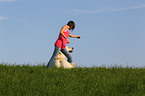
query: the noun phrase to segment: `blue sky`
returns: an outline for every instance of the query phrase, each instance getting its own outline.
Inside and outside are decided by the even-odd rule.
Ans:
[[[59,34],[61,27],[66,24],[69,20],[73,20],[76,24],[76,27],[74,31],[69,33],[75,35],[80,35],[81,39],[70,38],[70,42],[71,42],[68,46],[76,48],[72,54],[74,60],[78,66],[84,66],[88,67],[93,66],[116,66],[143,67],[145,66],[145,0],[90,0],[84,0],[86,1],[78,0],[0,0],[0,62],[4,62],[8,64],[28,64],[35,65],[44,63],[46,64],[50,58],[53,52],[54,48],[54,44]]]

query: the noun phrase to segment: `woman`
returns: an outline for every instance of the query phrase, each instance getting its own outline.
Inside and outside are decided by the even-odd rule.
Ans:
[[[80,36],[76,36],[69,33],[69,30],[72,30],[72,32],[75,28],[75,23],[72,21],[70,21],[66,24],[68,25],[64,25],[61,30],[58,38],[56,42],[55,43],[55,49],[51,58],[47,65],[48,68],[50,68],[54,65],[55,61],[55,60],[57,57],[59,53],[60,50],[68,59],[68,62],[72,64],[73,63],[72,58],[72,57],[68,51],[66,49],[66,44],[69,44],[70,42],[69,37],[78,38],[79,40]]]

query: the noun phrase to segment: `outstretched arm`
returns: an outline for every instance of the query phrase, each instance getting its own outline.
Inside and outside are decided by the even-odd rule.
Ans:
[[[79,40],[80,36],[77,36],[75,35],[69,34],[70,37],[74,38],[78,38]]]

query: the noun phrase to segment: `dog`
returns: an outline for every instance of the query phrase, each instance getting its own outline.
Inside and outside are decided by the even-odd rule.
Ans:
[[[66,69],[67,68],[68,69],[73,68],[77,65],[74,63],[70,64],[67,60],[66,62],[66,56],[60,51],[55,61],[55,66],[59,68],[61,67]],[[66,50],[67,49],[69,53],[72,53],[74,49],[74,48],[66,46]]]

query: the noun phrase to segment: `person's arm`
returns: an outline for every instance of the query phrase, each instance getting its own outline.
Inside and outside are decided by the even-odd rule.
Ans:
[[[77,36],[75,35],[69,34],[70,37],[74,38],[78,38],[79,40],[80,36]]]
[[[65,36],[64,31],[69,28],[68,27],[66,24],[65,26],[63,26],[60,32],[61,35],[66,39],[68,44],[70,43],[69,39]]]

